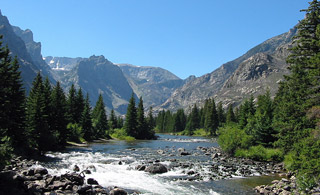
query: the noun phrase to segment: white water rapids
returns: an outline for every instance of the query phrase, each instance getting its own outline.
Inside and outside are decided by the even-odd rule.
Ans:
[[[197,189],[194,185],[189,185],[184,181],[172,181],[165,179],[166,177],[184,175],[181,171],[172,171],[162,174],[155,175],[133,169],[140,163],[133,157],[118,157],[111,155],[98,152],[70,152],[66,153],[51,153],[46,156],[62,159],[52,167],[44,165],[52,175],[59,175],[68,172],[72,172],[74,165],[80,166],[80,170],[89,169],[93,173],[86,175],[86,178],[93,178],[98,181],[98,183],[104,187],[112,186],[123,187],[121,188],[137,191],[143,194],[219,194],[212,190],[204,191],[201,189]],[[165,165],[170,165],[169,161],[161,163]],[[131,162],[130,164],[126,164],[125,162]],[[122,164],[118,165],[121,160]]]

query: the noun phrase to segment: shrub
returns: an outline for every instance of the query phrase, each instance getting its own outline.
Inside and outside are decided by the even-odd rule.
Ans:
[[[221,148],[226,152],[232,155],[233,155],[238,148],[247,148],[251,146],[252,141],[252,137],[248,135],[235,124],[233,123],[229,123],[231,124],[226,125],[218,130],[218,136],[219,134],[218,142]]]
[[[120,128],[122,129],[114,129],[112,134],[111,135],[112,138],[115,139],[130,141],[136,140],[134,139],[136,138],[127,135],[127,134],[124,128]]]
[[[259,161],[274,161],[281,162],[283,159],[283,152],[279,149],[270,148],[266,148],[261,145],[256,145],[258,146],[253,146],[248,149],[237,149],[235,153],[235,156],[239,157],[248,158]]]
[[[298,143],[294,144],[293,150],[285,156],[285,165],[287,169],[293,171],[297,170],[298,185],[302,190],[307,188],[311,189],[320,179],[320,141],[317,137],[311,136],[306,138],[299,141]]]
[[[75,123],[69,123],[67,126],[68,132],[70,132],[69,141],[80,142],[82,142],[84,140],[83,137],[82,127],[79,124]]]

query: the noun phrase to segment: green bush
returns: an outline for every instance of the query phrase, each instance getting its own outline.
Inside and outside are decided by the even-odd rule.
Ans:
[[[300,140],[298,143],[294,144],[293,150],[285,156],[285,165],[288,170],[297,171],[298,175],[297,174],[298,182],[297,180],[299,186],[302,190],[307,188],[311,189],[320,179],[320,141],[317,137],[311,136],[310,137]]]
[[[279,149],[270,148],[266,148],[261,145],[257,145],[259,146],[253,146],[248,149],[237,149],[235,153],[235,156],[239,157],[248,158],[259,161],[274,161],[281,162],[283,159],[283,152]]]
[[[115,139],[130,141],[136,140],[134,139],[136,138],[127,135],[127,134],[124,128],[120,128],[122,129],[114,129],[112,134],[111,135],[112,138]]]
[[[70,141],[77,142],[81,142],[85,139],[83,139],[83,134],[81,125],[80,125],[76,123],[69,123],[67,126],[68,132],[70,132],[70,135],[68,139]]]
[[[219,128],[218,132],[219,138],[218,137],[218,142],[221,148],[226,152],[232,155],[234,154],[237,149],[242,148],[247,148],[251,146],[252,141],[252,137],[248,135],[235,124],[231,122],[231,124],[226,125],[223,127]]]
[[[3,167],[8,164],[8,163],[12,156],[13,150],[13,149],[10,145],[10,138],[8,137],[3,137],[0,141],[0,169],[1,171]]]

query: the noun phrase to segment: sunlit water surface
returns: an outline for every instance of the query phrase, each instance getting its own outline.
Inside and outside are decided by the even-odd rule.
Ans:
[[[154,175],[141,171],[137,171],[135,167],[145,162],[158,160],[169,168],[173,159],[177,159],[177,162],[193,164],[200,169],[194,171],[207,171],[204,165],[212,163],[210,156],[205,155],[198,150],[197,147],[217,147],[218,145],[214,140],[198,137],[163,135],[159,135],[159,140],[139,141],[135,141],[131,142],[111,140],[105,143],[94,143],[85,148],[75,147],[67,148],[64,152],[52,153],[46,155],[54,159],[40,164],[47,168],[50,174],[60,174],[72,171],[75,164],[82,170],[87,169],[91,170],[92,174],[86,176],[86,178],[95,178],[102,187],[114,186],[121,187],[130,191],[132,190],[144,194],[240,194],[254,194],[253,187],[257,185],[265,184],[270,182],[275,178],[269,176],[242,178],[214,181],[205,178],[201,181],[193,181],[181,180],[177,179],[189,176],[180,168],[171,168],[167,173]],[[188,156],[179,156],[176,152],[178,148],[183,148],[193,154]],[[163,150],[166,154],[159,154],[157,150]]]

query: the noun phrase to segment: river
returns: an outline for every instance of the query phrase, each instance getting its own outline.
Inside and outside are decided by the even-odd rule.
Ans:
[[[199,147],[217,147],[218,145],[215,141],[206,138],[198,137],[163,135],[159,135],[159,140],[135,141],[130,142],[110,140],[104,143],[93,143],[86,147],[69,147],[63,152],[48,153],[47,156],[53,159],[47,162],[41,162],[40,166],[47,168],[50,174],[57,175],[72,171],[75,165],[79,166],[81,170],[87,169],[91,170],[92,174],[85,176],[96,179],[100,185],[104,187],[115,186],[123,188],[130,192],[138,192],[142,194],[241,194],[256,194],[252,190],[254,186],[268,183],[275,178],[270,176],[260,176],[244,177],[233,175],[231,179],[212,180],[210,167],[214,163],[211,156],[199,151]],[[136,166],[150,162],[159,162],[169,168],[168,173],[158,174],[152,174],[142,171],[136,170]],[[183,148],[192,155],[182,156],[177,154],[177,148]],[[191,176],[190,170],[201,175],[201,180]]]

